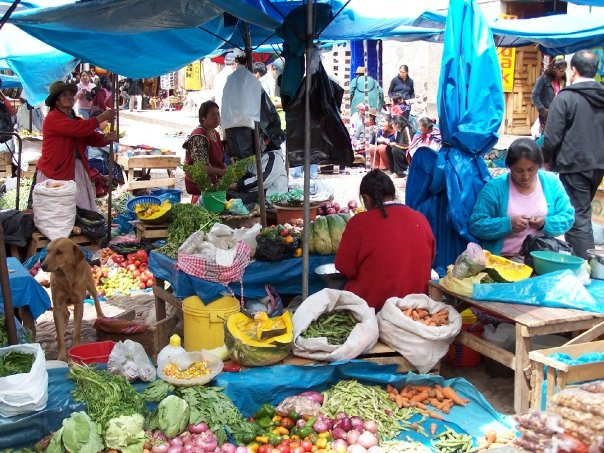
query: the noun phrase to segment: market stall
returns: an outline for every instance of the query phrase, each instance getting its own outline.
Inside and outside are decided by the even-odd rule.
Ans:
[[[143,189],[167,187],[174,187],[175,184],[174,173],[180,165],[180,159],[171,152],[168,153],[157,150],[157,153],[152,154],[150,149],[148,154],[140,154],[136,155],[129,151],[124,150],[117,155],[116,163],[123,168],[127,175],[126,182],[126,190],[131,193],[137,189]],[[153,169],[158,170],[166,170],[167,174],[167,178],[152,179],[144,180],[137,180],[137,176],[146,176],[148,172]]]

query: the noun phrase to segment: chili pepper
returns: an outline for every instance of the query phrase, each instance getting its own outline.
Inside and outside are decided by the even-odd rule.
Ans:
[[[257,420],[258,419],[266,417],[270,419],[272,419],[275,415],[275,408],[271,405],[267,403],[261,406],[257,411],[254,416]]]

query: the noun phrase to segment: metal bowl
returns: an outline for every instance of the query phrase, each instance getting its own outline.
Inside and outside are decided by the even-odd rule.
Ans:
[[[328,288],[341,290],[344,287],[347,281],[346,277],[341,274],[335,267],[335,263],[328,263],[315,268],[314,272],[326,283]]]

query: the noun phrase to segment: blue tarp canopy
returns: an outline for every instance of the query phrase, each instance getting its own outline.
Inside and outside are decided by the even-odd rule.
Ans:
[[[21,82],[20,82],[18,77],[16,76],[4,74],[0,74],[0,79],[2,82],[2,86],[1,84],[2,89],[15,88],[21,88]]]
[[[14,14],[10,21],[42,41],[81,59],[122,75],[139,78],[160,75],[180,68],[197,59],[214,54],[224,48],[243,47],[243,41],[237,21],[231,21],[225,13],[249,23],[253,46],[283,42],[275,33],[290,10],[302,5],[301,1],[237,0],[206,0],[195,2],[187,0],[90,0],[60,7],[26,11]],[[421,2],[408,2],[403,13],[398,0],[354,0],[347,4],[340,0],[321,0],[331,6],[333,13],[341,12],[321,33],[321,40],[377,39],[408,34],[414,39],[437,35],[442,31],[407,27],[426,10]]]
[[[604,7],[604,0],[564,0],[570,3],[588,6],[595,6]]]

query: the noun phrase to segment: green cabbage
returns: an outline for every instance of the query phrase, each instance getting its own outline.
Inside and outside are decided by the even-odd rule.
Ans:
[[[48,453],[62,453],[66,451],[82,453],[97,453],[105,448],[97,431],[96,426],[84,411],[72,413],[70,417],[64,420],[62,428],[57,431],[53,437],[46,451]]]
[[[138,413],[130,416],[121,416],[112,419],[108,422],[104,437],[106,447],[112,449],[119,450],[123,453],[142,453],[144,448],[145,434],[143,429],[144,421],[144,417]]]
[[[190,409],[188,404],[185,400],[173,395],[170,395],[161,401],[155,411],[149,419],[147,429],[152,430],[159,428],[167,437],[172,438],[185,431],[189,423]]]

